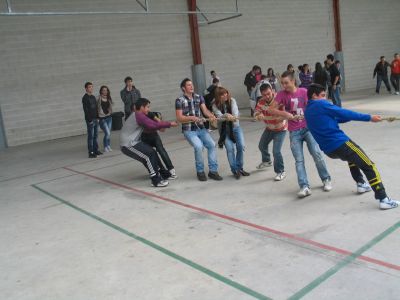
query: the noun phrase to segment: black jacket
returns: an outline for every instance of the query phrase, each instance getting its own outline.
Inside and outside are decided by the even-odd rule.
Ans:
[[[256,76],[250,71],[251,72],[247,73],[244,81],[244,85],[246,86],[248,91],[249,91],[256,86],[257,83]]]
[[[374,70],[373,77],[377,76],[375,75],[378,74],[380,76],[384,77],[388,77],[388,70],[387,70],[390,66],[390,64],[389,63],[385,61],[385,63],[383,64],[380,62],[377,63]]]
[[[82,99],[82,103],[86,121],[91,122],[95,119],[97,118],[97,101],[95,96],[93,95],[91,95],[85,94]]]

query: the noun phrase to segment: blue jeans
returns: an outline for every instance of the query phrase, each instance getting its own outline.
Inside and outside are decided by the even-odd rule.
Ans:
[[[271,141],[273,141],[273,151],[272,149],[274,160],[274,169],[275,173],[280,173],[284,171],[284,166],[283,157],[281,153],[281,149],[286,135],[286,131],[278,131],[264,130],[259,142],[259,149],[262,155],[262,162],[270,162],[271,160],[270,154],[268,150],[268,146]]]
[[[290,145],[292,153],[295,159],[296,172],[298,179],[298,183],[301,188],[305,186],[309,187],[304,161],[303,142],[306,142],[309,152],[313,158],[318,171],[318,173],[322,181],[324,181],[330,178],[322,153],[318,145],[312,136],[308,128],[304,128],[294,131],[290,132]]]
[[[337,106],[342,107],[340,95],[341,90],[340,86],[336,86],[336,87],[335,91],[332,87],[332,100],[333,104]]]
[[[87,129],[87,138],[88,152],[91,153],[91,152],[96,153],[98,150],[98,141],[97,143],[98,135],[98,121],[99,120],[95,119],[90,122],[86,121]]]
[[[226,136],[225,141],[225,146],[227,154],[228,159],[232,173],[235,173],[240,170],[243,169],[243,156],[245,144],[244,141],[244,137],[243,132],[240,126],[236,126],[238,127],[233,127],[233,133],[236,143],[236,145],[229,137],[229,135]],[[236,148],[236,154],[235,151],[235,146]]]
[[[103,142],[104,148],[109,147],[110,147],[110,139],[112,123],[112,117],[110,116],[103,119],[100,119],[99,124],[101,129],[103,130],[104,134]]]
[[[385,85],[388,92],[390,93],[391,91],[391,89],[387,75],[386,77],[385,77],[378,74],[377,76],[376,93],[378,93],[379,94],[382,81],[383,81]]]
[[[208,164],[210,172],[218,172],[218,167],[215,143],[214,141],[208,132],[204,127],[203,129],[198,129],[194,131],[188,130],[184,131],[184,136],[188,142],[192,145],[194,149],[195,159],[195,165],[197,173],[204,172],[203,147],[207,148],[208,156]]]

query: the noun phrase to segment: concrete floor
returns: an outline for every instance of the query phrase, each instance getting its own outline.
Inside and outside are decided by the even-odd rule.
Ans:
[[[242,122],[246,140],[245,169],[251,172],[251,176],[237,181],[230,174],[225,151],[218,150],[220,173],[225,179],[221,182],[198,182],[195,176],[193,150],[183,138],[179,129],[171,129],[161,135],[176,167],[179,178],[164,189],[151,188],[143,165],[122,155],[117,149],[119,132],[113,132],[112,145],[115,150],[96,159],[86,159],[85,136],[76,137],[12,148],[0,153],[0,205],[0,265],[1,269],[0,288],[3,299],[287,299],[400,299],[400,209],[380,211],[372,193],[358,196],[345,162],[326,159],[335,187],[330,193],[324,192],[310,156],[306,154],[307,167],[313,195],[302,200],[295,197],[298,190],[293,158],[286,138],[283,151],[288,177],[282,182],[273,182],[273,168],[260,172],[254,167],[261,161],[257,145],[263,129],[262,123]],[[389,195],[400,198],[399,172],[400,122],[378,124],[354,122],[342,126],[377,164]],[[400,96],[377,96],[365,91],[344,96],[344,106],[354,110],[400,116]]]

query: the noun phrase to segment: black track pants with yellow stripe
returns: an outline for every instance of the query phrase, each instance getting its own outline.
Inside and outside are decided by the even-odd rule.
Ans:
[[[375,193],[375,199],[383,199],[387,196],[379,173],[375,165],[369,158],[365,153],[357,144],[350,140],[349,140],[337,149],[327,155],[332,158],[337,159],[337,158],[348,162],[351,174],[354,180],[358,183],[363,183],[365,182],[361,173],[360,170],[364,173],[371,187]]]

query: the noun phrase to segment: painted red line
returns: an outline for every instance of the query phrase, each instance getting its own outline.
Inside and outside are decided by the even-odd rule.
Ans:
[[[352,255],[351,251],[346,250],[307,239],[291,234],[246,221],[242,220],[216,212],[188,204],[148,192],[144,191],[121,184],[83,172],[78,171],[64,166],[66,170],[92,178],[97,180],[120,188],[138,193],[152,198],[156,198],[164,201],[178,205],[210,215],[254,228],[280,236],[288,239],[293,240],[317,247],[318,248],[338,253],[344,255]],[[357,259],[361,260],[392,269],[400,271],[400,266],[365,256],[359,256]]]

